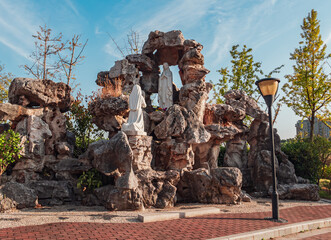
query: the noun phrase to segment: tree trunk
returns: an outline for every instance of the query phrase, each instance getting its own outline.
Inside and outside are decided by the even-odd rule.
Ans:
[[[309,134],[310,141],[313,141],[314,135],[314,130],[315,116],[315,112],[312,112],[312,115],[310,121],[309,119],[310,125],[310,136]]]

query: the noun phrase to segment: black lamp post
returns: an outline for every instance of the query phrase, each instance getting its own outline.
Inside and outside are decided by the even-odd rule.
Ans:
[[[272,172],[273,182],[272,205],[272,221],[283,222],[287,220],[280,219],[279,216],[279,199],[277,189],[277,182],[276,173],[275,160],[274,137],[273,129],[272,110],[271,108],[274,101],[275,96],[277,92],[280,80],[275,78],[265,78],[260,80],[256,81],[256,85],[258,86],[259,90],[265,101],[268,107],[269,121],[269,127],[271,144]]]

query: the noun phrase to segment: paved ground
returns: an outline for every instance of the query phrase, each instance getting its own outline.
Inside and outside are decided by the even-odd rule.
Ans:
[[[217,214],[200,217],[149,223],[56,223],[33,226],[9,228],[0,229],[0,240],[13,239],[66,239],[70,240],[79,239],[158,239],[162,240],[171,239],[207,239],[268,228],[276,226],[284,225],[284,223],[276,223],[264,219],[271,216],[271,212],[259,212],[255,213]],[[288,219],[288,224],[306,221],[331,217],[331,204],[324,206],[300,206],[281,210],[280,213],[281,218]],[[331,234],[326,232],[327,236],[323,234],[322,238],[313,238],[316,239],[331,239]]]

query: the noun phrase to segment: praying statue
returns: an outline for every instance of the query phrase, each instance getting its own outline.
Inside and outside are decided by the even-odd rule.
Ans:
[[[168,63],[165,62],[163,65],[163,71],[159,79],[158,88],[158,99],[159,107],[164,108],[162,109],[168,108],[173,105],[173,78],[172,73],[169,67]]]
[[[140,86],[137,83],[133,88],[129,98],[129,107],[130,109],[128,121],[122,125],[122,129],[120,129],[128,135],[147,135],[145,131],[144,130],[144,125],[143,112],[142,108],[145,108],[146,106],[145,100]]]

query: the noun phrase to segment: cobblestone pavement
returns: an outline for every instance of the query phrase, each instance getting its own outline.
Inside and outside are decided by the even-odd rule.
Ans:
[[[81,239],[157,239],[163,240],[171,239],[207,239],[241,233],[288,224],[306,221],[331,217],[331,205],[325,206],[299,206],[280,210],[280,217],[289,221],[286,223],[276,223],[264,219],[271,216],[271,212],[267,212],[224,214],[220,214],[208,215],[199,217],[148,223],[56,223],[32,226],[9,228],[0,229],[0,240],[15,239],[64,239],[70,240]]]

